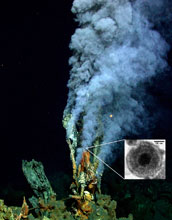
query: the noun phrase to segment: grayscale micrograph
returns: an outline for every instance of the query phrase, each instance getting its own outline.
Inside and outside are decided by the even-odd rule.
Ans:
[[[125,159],[124,157],[125,162],[124,171],[125,175],[125,179],[165,179],[166,177],[165,173],[166,169],[166,160],[165,154],[166,146],[166,142],[165,140],[151,139],[145,139],[141,140],[125,140]]]

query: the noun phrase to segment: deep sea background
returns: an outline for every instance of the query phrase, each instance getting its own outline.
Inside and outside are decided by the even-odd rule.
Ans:
[[[22,159],[30,160],[33,158],[43,163],[47,173],[52,173],[58,171],[67,172],[71,172],[71,166],[68,147],[65,140],[65,131],[62,125],[62,116],[66,103],[68,90],[66,86],[69,72],[68,59],[71,54],[68,48],[71,36],[74,31],[76,25],[73,21],[72,13],[70,11],[72,1],[65,2],[65,1],[58,2],[53,0],[44,2],[37,1],[21,2],[6,3],[1,9],[0,27],[1,25],[0,38],[1,45],[0,54],[0,68],[2,87],[2,97],[4,101],[1,105],[3,112],[1,115],[1,134],[3,138],[1,145],[1,151],[0,168],[1,178],[0,184],[4,190],[10,185],[14,189],[22,189],[23,184],[26,182],[21,169]],[[0,192],[0,197],[6,197],[8,193]]]
[[[67,191],[71,182],[72,170],[68,146],[65,140],[65,131],[62,125],[62,119],[63,111],[66,105],[68,90],[66,86],[69,76],[68,58],[72,55],[68,47],[71,36],[77,26],[73,19],[74,18],[70,10],[73,1],[60,1],[50,0],[44,2],[34,1],[27,1],[7,3],[0,7],[0,58],[1,96],[1,114],[0,175],[0,198],[5,200],[7,205],[21,205],[23,195],[30,196],[31,192],[23,174],[21,166],[23,159],[28,160],[34,159],[43,163],[46,173],[56,190],[59,199],[68,195]],[[172,73],[170,69],[169,71],[147,83],[147,91],[153,98],[152,104],[148,106],[150,112],[158,111],[158,117],[151,131],[152,138],[167,139],[167,145],[166,180],[160,181],[154,180],[153,184],[162,186],[162,182],[172,183],[172,85]],[[152,182],[148,180],[144,181],[123,181],[111,171],[106,169],[102,185],[102,190],[106,193],[110,194],[115,197],[115,191],[122,197],[125,186],[129,192],[130,185],[140,185],[146,188]],[[172,50],[169,51],[168,58],[168,63],[172,67]],[[113,165],[116,169],[121,161],[119,157]],[[143,134],[140,138],[145,138]]]

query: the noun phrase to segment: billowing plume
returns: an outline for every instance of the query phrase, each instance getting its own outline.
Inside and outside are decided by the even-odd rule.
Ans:
[[[72,10],[76,15],[79,26],[76,30],[71,39],[70,48],[73,52],[73,56],[68,60],[71,67],[70,78],[68,83],[69,91],[68,102],[65,110],[64,115],[69,112],[72,114],[72,118],[68,124],[67,135],[70,135],[71,127],[82,117],[83,126],[82,135],[82,144],[77,152],[77,161],[80,161],[83,149],[92,145],[97,136],[103,136],[102,142],[107,142],[123,138],[129,133],[136,134],[149,125],[143,98],[145,95],[143,84],[151,77],[158,73],[162,72],[167,66],[165,59],[169,47],[158,31],[153,30],[153,26],[147,19],[151,17],[146,12],[146,7],[143,7],[144,0],[131,1],[127,0],[74,0]],[[101,148],[99,156],[105,160],[111,155],[112,145],[108,145]],[[160,0],[151,0],[151,10],[156,9],[163,2]]]

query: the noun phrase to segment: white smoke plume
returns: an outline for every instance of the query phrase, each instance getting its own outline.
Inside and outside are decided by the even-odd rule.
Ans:
[[[64,114],[71,113],[73,117],[68,125],[67,132],[68,136],[71,128],[77,122],[82,113],[83,117],[82,144],[77,152],[77,163],[81,158],[81,154],[84,148],[91,146],[97,136],[103,135],[103,142],[107,142],[123,138],[129,133],[136,134],[149,125],[143,98],[145,95],[143,85],[151,77],[161,72],[167,67],[166,56],[169,49],[168,45],[159,32],[153,30],[153,25],[148,20],[151,16],[152,11],[161,9],[162,0],[152,0],[148,1],[140,0],[133,1],[125,0],[74,0],[72,10],[76,15],[79,26],[76,30],[71,39],[70,48],[73,52],[73,56],[68,60],[71,66],[70,77],[68,84],[69,90],[68,102]],[[100,157],[105,160],[111,155],[113,145],[108,145],[101,148]],[[146,5],[151,9],[148,15]]]

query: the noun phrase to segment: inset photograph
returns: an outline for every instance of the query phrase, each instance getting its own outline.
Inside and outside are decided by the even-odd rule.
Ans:
[[[125,140],[124,147],[124,178],[127,179],[165,179],[166,177],[166,140],[158,139],[141,139],[139,140]]]

